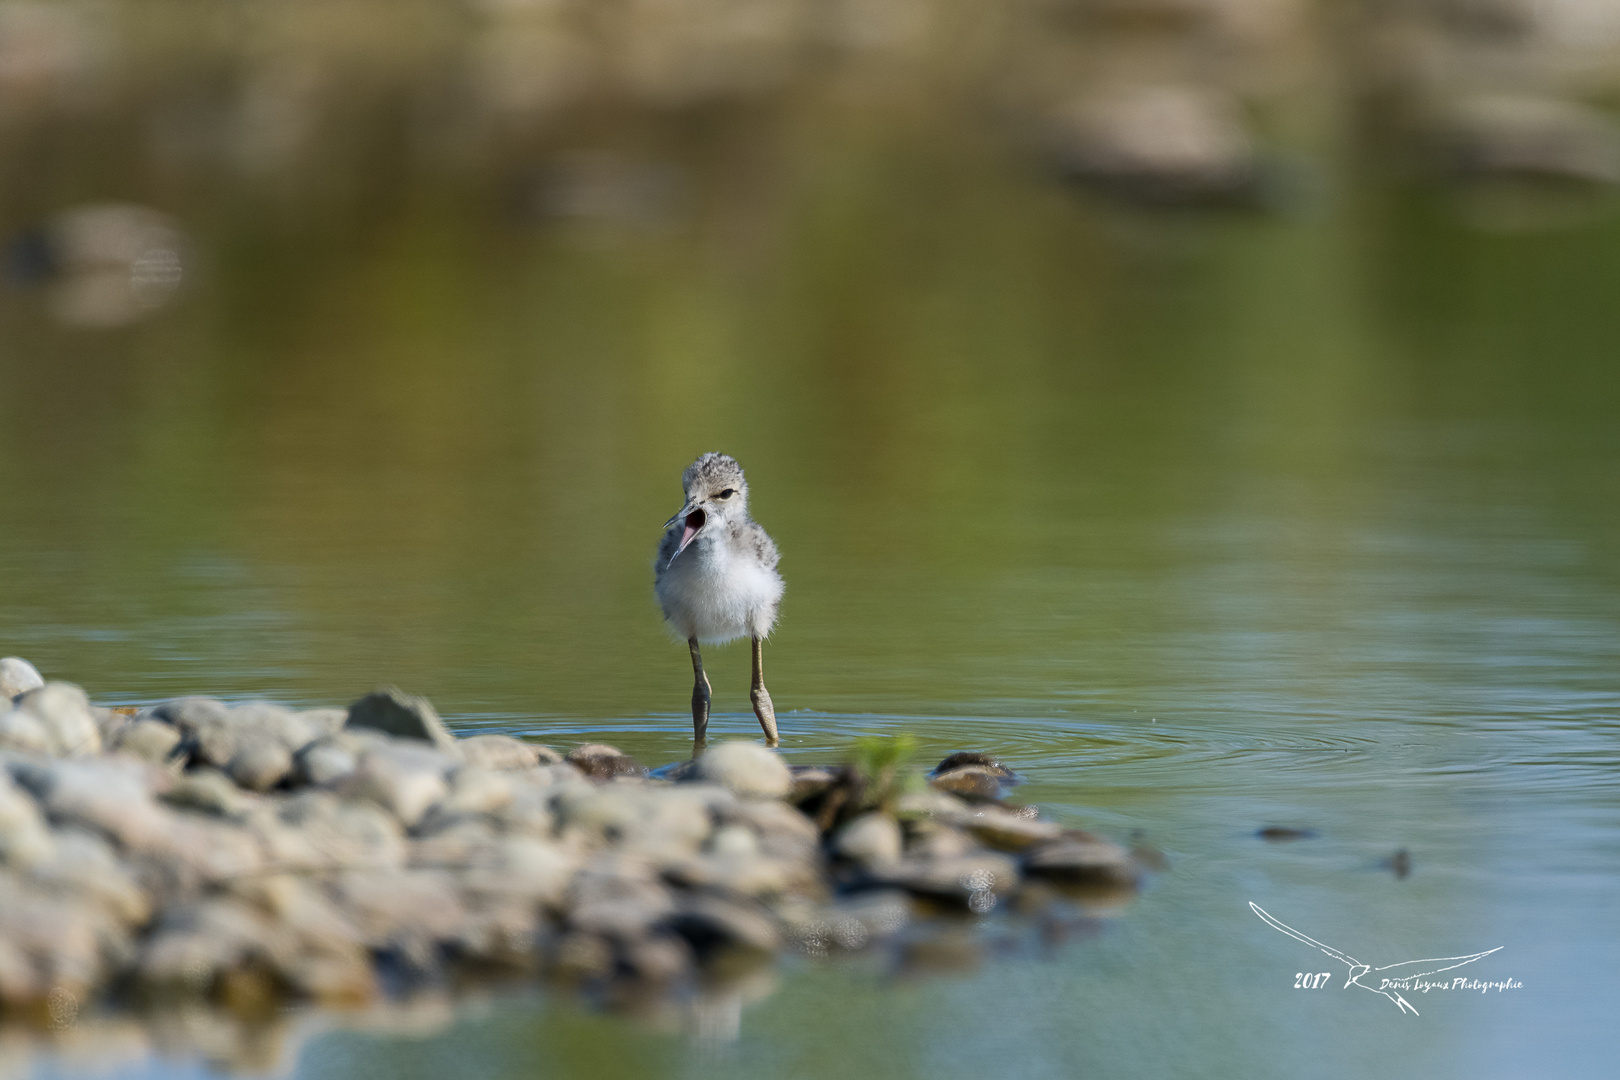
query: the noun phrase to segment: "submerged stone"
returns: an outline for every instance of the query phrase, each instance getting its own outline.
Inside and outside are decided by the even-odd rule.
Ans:
[[[594,780],[606,780],[621,777],[640,777],[645,775],[645,770],[633,758],[614,747],[604,744],[587,744],[577,748],[568,755],[566,760],[577,768],[587,777]]]

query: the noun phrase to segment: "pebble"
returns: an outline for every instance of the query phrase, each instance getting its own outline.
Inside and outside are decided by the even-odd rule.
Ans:
[[[182,739],[181,731],[173,725],[148,718],[140,718],[121,726],[111,740],[111,748],[129,753],[154,764],[166,764],[174,757]]]
[[[231,707],[225,720],[238,731],[238,740],[271,740],[292,754],[329,732],[306,715],[268,702],[250,702]]]
[[[93,714],[87,697],[82,689],[72,684],[60,682],[50,682],[25,692],[14,699],[15,709],[37,718],[48,739],[51,753],[58,756],[90,756],[99,753],[102,748],[100,729]]]
[[[1032,847],[1025,851],[1021,865],[1026,873],[1069,885],[1128,890],[1135,888],[1140,878],[1140,872],[1128,850],[1117,844],[1077,831],[1072,831],[1058,839]]]
[[[732,741],[717,745],[707,750],[697,761],[696,777],[703,781],[725,787],[741,798],[757,798],[774,799],[787,797],[792,788],[793,780],[791,772],[778,754],[756,743],[744,741]]]
[[[318,739],[299,751],[295,759],[295,767],[299,776],[304,783],[316,786],[327,786],[335,783],[354,772],[364,747],[357,744],[357,740],[334,735]]]
[[[979,840],[996,849],[1015,852],[1025,850],[1033,845],[1057,839],[1064,832],[1059,825],[1014,813],[996,806],[991,805],[975,809],[963,824]]]
[[[446,770],[435,762],[420,760],[403,746],[378,748],[364,752],[355,770],[342,779],[340,787],[344,797],[368,799],[389,811],[407,828],[417,823],[433,805],[448,796],[450,790],[444,776]]]
[[[408,695],[395,688],[384,688],[357,700],[348,710],[346,726],[350,728],[371,728],[399,738],[422,740],[448,752],[456,752],[456,740],[445,727],[430,703],[424,698]]]
[[[278,785],[292,773],[294,765],[293,756],[287,745],[272,733],[257,733],[243,739],[225,768],[232,780],[245,789],[258,792],[266,791]]]
[[[586,777],[596,780],[607,780],[619,777],[639,777],[645,775],[645,771],[633,758],[614,747],[604,744],[587,744],[577,748],[568,755],[566,760],[580,770]]]
[[[980,765],[965,765],[934,775],[929,782],[935,789],[970,801],[989,802],[1001,798],[1009,778],[999,770]]]
[[[542,763],[555,764],[563,758],[548,747],[531,744],[505,734],[487,734],[471,737],[460,742],[463,758],[470,764],[492,771],[518,771],[533,768]]]
[[[26,660],[16,657],[0,658],[0,699],[12,699],[24,693],[44,685],[44,680],[36,668]]]
[[[791,785],[786,799],[796,805],[823,796],[837,783],[839,776],[838,770],[817,766],[794,766],[790,768],[791,776]]]
[[[869,867],[882,867],[898,862],[902,853],[902,838],[900,826],[894,819],[886,814],[873,812],[860,816],[842,826],[833,837],[830,845],[833,853],[842,858]]]
[[[231,776],[209,766],[192,770],[179,777],[159,798],[168,805],[228,820],[246,820],[253,805],[252,798],[240,789]]]

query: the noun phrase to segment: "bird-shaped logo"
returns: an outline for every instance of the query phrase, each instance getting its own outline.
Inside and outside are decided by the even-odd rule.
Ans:
[[[1419,1012],[1390,984],[1418,979],[1466,965],[1500,950],[1501,946],[1471,955],[1413,960],[1377,967],[1362,963],[1344,952],[1322,943],[1284,924],[1251,901],[1248,905],[1264,922],[1288,936],[1317,948],[1327,955],[1348,965],[1350,973],[1344,988],[1354,985],[1386,997],[1397,1005],[1403,1013],[1409,1011],[1415,1016]],[[1379,986],[1374,986],[1360,980],[1372,973],[1380,973]]]

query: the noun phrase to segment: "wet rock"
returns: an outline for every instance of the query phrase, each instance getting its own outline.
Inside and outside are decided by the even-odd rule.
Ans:
[[[815,766],[790,766],[791,784],[786,800],[796,805],[824,796],[838,780],[838,770]]]
[[[34,666],[24,659],[17,657],[0,658],[0,702],[14,698],[22,694],[45,685],[43,678]]]
[[[182,734],[178,728],[170,724],[148,718],[140,718],[123,725],[112,737],[111,748],[129,753],[154,764],[165,765],[177,757],[176,752],[182,740]]]
[[[447,753],[459,754],[455,739],[448,731],[432,706],[425,698],[409,695],[395,688],[385,688],[359,699],[349,709],[346,726],[350,728],[372,728],[400,738],[422,740]]]
[[[970,801],[989,802],[1001,798],[1007,783],[1007,778],[1001,771],[979,765],[966,765],[935,775],[930,782],[935,789]]]
[[[596,780],[608,780],[620,777],[640,777],[645,775],[645,770],[632,758],[616,748],[605,744],[587,744],[577,748],[568,755],[566,760],[580,770],[586,777]]]
[[[1239,104],[1231,95],[1212,87],[1188,84],[1122,86],[1084,96],[1053,112],[1047,130],[1050,151],[1063,175],[1135,201],[1178,204],[1228,200],[1248,196],[1262,178],[1255,149]]]
[[[1127,850],[1119,845],[1076,830],[1058,839],[1031,847],[1023,855],[1022,866],[1025,873],[1067,885],[1129,890],[1135,888],[1140,878],[1140,872]]]
[[[60,756],[91,756],[102,750],[100,730],[84,691],[71,683],[52,682],[23,693],[15,701],[15,708],[37,718],[49,741],[51,753]]]
[[[930,819],[953,825],[965,825],[972,814],[972,807],[964,800],[946,792],[931,788],[901,795],[896,802],[896,814],[904,820],[915,819]]]
[[[916,858],[932,859],[955,858],[979,850],[979,844],[966,830],[934,820],[926,819],[909,823],[906,832],[906,855]]]
[[[1014,771],[992,755],[980,752],[963,751],[953,753],[944,758],[932,771],[933,775],[945,773],[964,766],[978,766],[996,773],[1009,780],[1016,778]]]
[[[1255,835],[1261,839],[1273,843],[1283,843],[1314,838],[1317,834],[1315,829],[1302,827],[1284,826],[1266,826],[1257,830]]]
[[[787,798],[792,788],[792,775],[778,754],[755,743],[743,741],[731,741],[712,747],[699,758],[697,764],[697,777],[703,781],[725,787],[741,798]]]
[[[293,757],[287,746],[275,736],[267,733],[257,733],[243,739],[227,764],[226,771],[233,781],[243,788],[258,792],[268,791],[290,776],[294,767]]]
[[[1018,852],[1037,844],[1057,839],[1063,832],[1062,827],[1054,823],[1041,821],[1034,817],[1013,813],[996,806],[984,806],[974,810],[965,823],[968,830],[983,843],[1000,850]]]
[[[846,860],[868,866],[881,866],[898,862],[902,853],[902,838],[900,826],[893,818],[881,813],[868,813],[852,820],[840,828],[831,840],[831,848],[834,854]]]
[[[901,888],[915,896],[949,907],[967,910],[976,914],[984,914],[995,908],[1001,897],[1017,888],[1019,879],[1016,864],[1006,856],[994,853],[976,853],[949,858],[909,859],[872,876],[875,884]]]
[[[778,925],[765,908],[712,896],[699,895],[685,898],[664,924],[689,942],[704,967],[767,962],[782,945],[781,934]]]
[[[1620,127],[1605,114],[1586,105],[1554,98],[1520,94],[1480,94],[1455,103],[1436,120],[1434,137],[1454,174],[1464,177],[1513,176],[1541,177],[1608,185],[1620,183]]]
[[[505,734],[486,734],[460,740],[462,755],[467,763],[491,771],[514,771],[534,768],[541,764],[554,764],[563,760],[561,756],[547,747],[531,744]]]

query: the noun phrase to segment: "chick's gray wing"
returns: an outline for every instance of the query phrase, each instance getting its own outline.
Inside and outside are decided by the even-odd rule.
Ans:
[[[762,565],[769,569],[775,569],[778,564],[780,556],[776,545],[763,528],[757,522],[749,521],[743,526],[744,536],[750,547]]]

